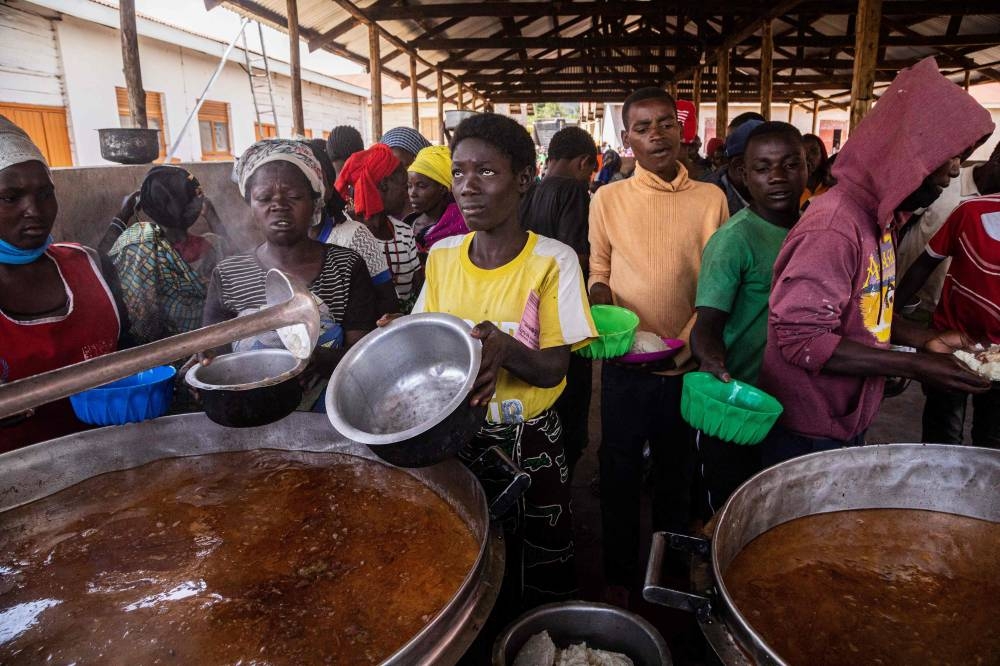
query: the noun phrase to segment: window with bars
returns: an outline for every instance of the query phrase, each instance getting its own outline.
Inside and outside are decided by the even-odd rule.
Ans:
[[[201,142],[203,160],[227,160],[233,158],[231,146],[229,123],[229,103],[205,100],[198,112],[199,131]]]
[[[166,154],[168,140],[163,108],[163,94],[146,90],[145,94],[147,119],[148,128],[161,130],[158,135],[160,147],[158,161],[163,160]],[[124,128],[131,128],[137,126],[133,123],[129,107],[127,88],[115,87],[120,126]]]

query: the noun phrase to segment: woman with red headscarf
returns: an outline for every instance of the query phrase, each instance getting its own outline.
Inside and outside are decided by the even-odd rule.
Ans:
[[[388,211],[402,209],[407,195],[407,170],[386,144],[378,143],[368,149],[351,155],[338,175],[336,186],[339,193],[349,202],[352,215],[369,229],[381,246],[388,264],[402,312],[409,312],[423,282],[423,276],[412,228],[401,220],[390,215]]]

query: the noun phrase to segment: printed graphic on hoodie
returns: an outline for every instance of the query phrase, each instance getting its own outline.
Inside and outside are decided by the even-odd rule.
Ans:
[[[879,342],[888,343],[890,339],[893,310],[894,293],[896,286],[896,265],[894,248],[891,233],[885,232],[881,238],[878,256],[872,255],[868,256],[866,280],[862,288],[860,304],[861,312],[865,326]]]

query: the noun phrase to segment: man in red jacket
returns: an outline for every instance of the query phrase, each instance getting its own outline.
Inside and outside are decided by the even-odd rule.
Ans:
[[[928,206],[956,174],[962,158],[995,128],[989,113],[964,91],[941,75],[934,60],[929,58],[901,72],[841,150],[833,172],[838,184],[812,205],[789,234],[775,264],[766,349],[759,384],[779,399],[786,411],[763,445],[762,458],[766,466],[809,452],[861,443],[880,406],[885,376],[910,377],[945,389],[976,393],[989,389],[989,383],[971,372],[949,353],[964,342],[958,332],[932,332],[893,322],[893,306],[896,284],[895,235],[916,209]],[[915,354],[890,350],[890,342],[915,348]],[[941,118],[948,118],[948,132],[940,132]]]

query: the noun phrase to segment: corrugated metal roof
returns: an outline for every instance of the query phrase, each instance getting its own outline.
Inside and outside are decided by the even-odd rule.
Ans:
[[[719,0],[692,2],[659,2],[655,0],[617,0],[600,9],[600,3],[565,0],[559,3],[524,2],[522,8],[512,10],[519,2],[482,3],[479,11],[467,0],[359,0],[353,4],[363,13],[377,12],[379,26],[417,52],[423,61],[417,71],[425,73],[441,65],[450,77],[462,78],[470,72],[508,71],[510,84],[470,84],[477,90],[500,99],[505,91],[516,90],[527,69],[517,67],[522,58],[552,67],[539,74],[544,79],[541,89],[586,90],[588,75],[608,66],[619,73],[623,90],[647,80],[656,81],[657,72],[672,74],[674,69],[689,70],[701,51],[711,56],[715,48],[747,21],[758,20],[784,3],[748,0],[738,6]],[[891,39],[880,57],[888,64],[907,63],[928,55],[939,55],[941,67],[960,82],[970,63],[986,68],[972,73],[972,83],[1000,78],[1000,9],[1000,3],[969,0],[958,3],[905,0],[883,0],[883,33]],[[804,99],[848,92],[853,52],[853,0],[807,0],[794,4],[773,22],[775,40],[776,94]],[[315,46],[319,38],[329,34],[324,47],[363,63],[368,57],[368,28],[345,9],[343,0],[298,0],[299,23],[305,39]],[[732,87],[740,95],[759,94],[759,31],[734,48]],[[285,16],[286,0],[226,0],[221,3],[237,12],[261,18],[275,26]],[[384,37],[379,40],[385,75],[406,86],[410,59]],[[952,48],[924,41],[942,41],[955,27],[949,12],[965,12]],[[703,76],[704,95],[714,94],[714,69]],[[475,14],[461,19],[447,16],[448,5]],[[425,93],[436,85],[436,77],[424,75],[419,79]],[[681,31],[677,30],[677,10],[686,14]],[[830,83],[828,95],[817,90],[824,79]],[[594,39],[614,42],[614,47],[596,46]],[[576,37],[587,40],[576,45],[560,41]],[[530,41],[512,45],[504,42],[520,37]],[[879,78],[891,78],[892,70],[882,70]],[[441,40],[476,40],[470,49],[467,43]],[[587,59],[586,66],[572,63],[575,58]],[[620,66],[621,58],[632,58],[627,66]],[[984,44],[974,36],[991,36]],[[648,64],[634,62],[647,57]]]

